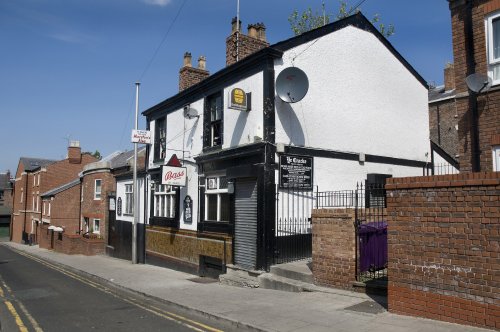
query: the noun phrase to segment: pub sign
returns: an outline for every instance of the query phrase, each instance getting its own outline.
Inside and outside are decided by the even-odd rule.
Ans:
[[[279,157],[279,188],[289,188],[305,190],[313,190],[313,159],[312,157],[284,154]]]

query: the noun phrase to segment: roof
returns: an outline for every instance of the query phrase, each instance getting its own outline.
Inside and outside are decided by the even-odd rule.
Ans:
[[[348,26],[353,26],[371,33],[403,64],[424,87],[428,88],[428,84],[423,78],[373,25],[361,12],[355,14],[334,22],[291,38],[266,47],[256,52],[233,64],[222,69],[196,84],[157,104],[142,112],[143,116],[148,116],[156,111],[171,108],[181,107],[190,102],[193,95],[205,96],[210,94],[210,89],[212,85],[223,84],[231,84],[229,82],[242,77],[236,73],[251,70],[259,66],[264,66],[267,59],[272,59],[281,58],[284,51],[331,33],[342,29]]]
[[[20,163],[22,163],[25,171],[33,171],[42,167],[44,167],[57,161],[55,160],[43,159],[39,158],[23,157],[20,158]]]
[[[129,161],[134,157],[134,150],[128,150],[130,151],[125,151],[111,160],[111,168],[115,169],[129,165]],[[145,152],[146,147],[144,146],[139,148],[138,149],[138,155]]]
[[[435,102],[452,98],[454,98],[456,94],[456,90],[455,89],[451,90],[445,90],[445,86],[444,85],[440,85],[429,89],[428,96],[429,103]]]
[[[46,192],[41,194],[41,197],[51,197],[57,194],[75,186],[79,184],[80,183],[80,179],[78,178],[68,183],[62,185],[56,188],[50,190]]]
[[[11,189],[12,187],[12,185],[10,179],[9,173],[0,173],[0,190],[7,189]]]
[[[124,152],[116,151],[96,162],[88,164],[84,167],[83,172],[101,169],[115,169],[124,167],[129,166],[129,162],[134,156],[134,150],[122,151]],[[146,147],[145,146],[138,148],[138,155],[146,152]]]

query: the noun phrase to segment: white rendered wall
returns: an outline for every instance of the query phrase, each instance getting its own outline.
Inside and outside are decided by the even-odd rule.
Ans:
[[[116,188],[116,197],[115,214],[116,220],[120,220],[130,222],[134,221],[133,215],[127,215],[123,212],[125,212],[126,197],[125,196],[125,184],[133,184],[133,179],[128,179],[126,180],[118,180]],[[144,178],[138,178],[139,186],[139,204],[140,208],[139,215],[139,223],[145,223],[144,212]],[[118,198],[121,198],[122,204],[122,214],[120,217],[117,213],[118,202]]]
[[[263,73],[259,72],[225,88],[223,92],[224,108],[224,133],[223,148],[233,147],[254,142],[254,136],[263,137]],[[242,89],[247,93],[251,92],[251,111],[242,111],[228,108],[230,101],[229,94],[233,88],[238,88]]]
[[[283,69],[292,66],[298,67],[306,73],[309,79],[309,89],[303,101],[288,105],[276,97],[276,142],[300,146],[378,155],[415,160],[425,161],[425,155],[429,150],[428,110],[427,90],[374,35],[354,27],[348,27],[284,52],[283,58],[275,61],[276,78]]]
[[[459,174],[459,170],[453,166],[449,163],[436,152],[434,150],[433,154],[434,162],[434,175],[455,174]]]

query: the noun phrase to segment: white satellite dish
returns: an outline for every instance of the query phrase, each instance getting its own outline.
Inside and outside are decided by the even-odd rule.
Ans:
[[[276,90],[279,97],[285,102],[290,103],[294,103],[299,101],[303,99],[306,94],[308,90],[309,85],[307,76],[301,69],[294,67],[288,67],[281,72],[278,76],[276,80]]]
[[[192,108],[188,105],[187,104],[184,108],[183,114],[185,118],[191,119],[197,117],[195,118],[199,118],[199,115],[197,110],[193,108]]]
[[[476,73],[469,75],[466,79],[466,83],[469,89],[474,92],[477,93],[485,92],[489,90],[491,88],[492,84],[492,80],[488,75],[477,73]]]

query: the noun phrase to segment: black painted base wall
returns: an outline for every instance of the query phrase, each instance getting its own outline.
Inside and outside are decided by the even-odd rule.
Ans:
[[[125,221],[118,220],[110,222],[109,228],[109,246],[113,247],[108,249],[108,254],[113,257],[122,259],[131,260],[132,254],[131,256],[132,236],[132,223]]]

